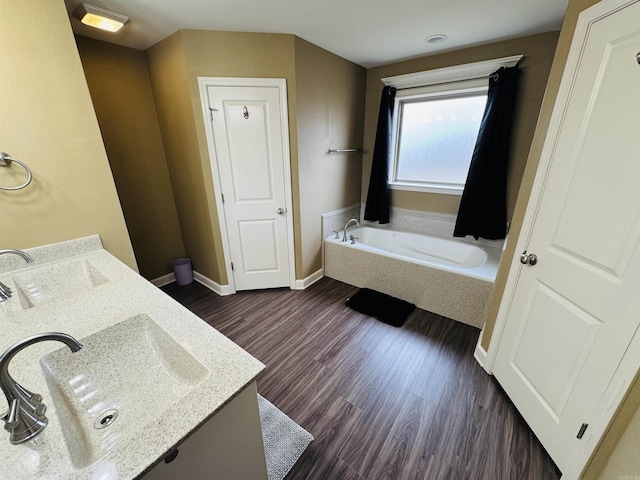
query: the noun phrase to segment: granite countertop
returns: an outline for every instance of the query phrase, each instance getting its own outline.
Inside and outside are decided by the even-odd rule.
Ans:
[[[14,290],[12,298],[0,303],[0,353],[26,337],[45,332],[64,332],[80,340],[125,320],[143,315],[150,318],[206,369],[202,379],[145,427],[111,440],[105,456],[88,467],[73,463],[39,359],[53,351],[68,348],[58,342],[48,341],[33,345],[18,353],[9,365],[12,377],[26,388],[42,395],[49,423],[46,429],[31,440],[19,445],[10,445],[8,432],[0,433],[0,457],[2,461],[2,475],[14,479],[122,479],[138,477],[159,461],[168,450],[193,432],[254,380],[265,368],[263,364],[104,250],[97,236],[25,250],[35,258],[36,264],[26,265],[21,258],[10,255],[0,255],[0,281]],[[37,296],[30,298],[19,293],[32,278],[38,284],[38,275],[53,276],[59,295],[45,293],[40,300]],[[69,283],[71,292],[64,291],[66,283],[82,272],[93,277],[94,284]],[[153,409],[157,403],[142,390],[139,397]],[[113,378],[127,374],[126,367]],[[6,403],[1,395],[0,412]]]

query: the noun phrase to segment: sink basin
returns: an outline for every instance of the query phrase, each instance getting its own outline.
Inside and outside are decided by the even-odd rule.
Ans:
[[[110,281],[86,259],[80,259],[43,266],[39,268],[34,268],[12,277],[16,287],[18,298],[23,309],[29,309],[43,303],[81,293],[87,290],[104,284]]]
[[[50,415],[50,422],[59,421],[75,469],[86,468],[105,456],[113,447],[126,441],[142,429],[158,420],[162,415],[208,376],[209,371],[181,345],[144,313],[130,318],[80,340],[84,347],[74,354],[64,347],[46,355],[40,361],[57,415]]]

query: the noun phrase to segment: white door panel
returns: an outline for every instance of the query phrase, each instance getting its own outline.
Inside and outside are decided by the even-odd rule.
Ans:
[[[238,235],[241,244],[239,249],[242,255],[242,261],[245,273],[252,273],[273,272],[277,271],[279,263],[278,254],[278,242],[276,222],[274,218],[261,220],[242,221],[238,222]]]
[[[561,470],[567,466],[579,440],[576,436],[583,422],[589,424],[640,322],[640,251],[637,246],[640,235],[640,163],[638,153],[638,126],[640,122],[640,66],[635,58],[640,48],[640,4],[636,3],[591,24],[566,104],[557,106],[554,115],[561,115],[558,131],[549,133],[547,142],[551,142],[549,168],[538,174],[544,183],[541,196],[527,207],[535,212],[527,244],[528,253],[536,253],[538,264],[521,266],[514,293],[507,314],[505,329],[497,354],[494,373]]]
[[[212,128],[221,190],[224,197],[224,217],[233,267],[232,274],[236,290],[241,290],[290,286],[290,221],[286,206],[286,166],[289,161],[284,141],[280,91],[278,87],[260,86],[216,86],[207,87],[208,106],[211,110]]]
[[[522,315],[521,325],[512,349],[510,357],[511,367],[529,387],[543,407],[557,422],[563,413],[570,393],[574,388],[582,366],[597,334],[599,321],[555,291],[539,282],[533,291],[526,308]],[[544,353],[539,350],[540,345],[544,345]]]
[[[224,100],[224,109],[225,129],[228,135],[227,141],[229,150],[231,174],[234,187],[233,192],[236,203],[274,200],[274,187],[271,172],[278,167],[271,164],[273,160],[270,155],[268,137],[269,133],[266,124],[266,103],[249,105],[249,101],[242,104],[232,101]],[[243,117],[245,108],[249,118]],[[275,151],[276,156],[282,153]]]

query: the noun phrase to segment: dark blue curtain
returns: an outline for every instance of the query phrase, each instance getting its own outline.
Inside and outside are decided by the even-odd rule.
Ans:
[[[481,237],[487,239],[504,239],[507,232],[506,196],[508,161],[510,146],[511,129],[519,74],[519,66],[508,68],[502,67],[490,77],[487,102],[473,154],[459,209],[454,232],[455,237],[473,236],[476,240]]]
[[[389,214],[390,194],[388,182],[388,162],[390,150],[391,131],[396,88],[385,86],[382,92],[372,162],[372,167],[364,216],[364,220],[377,221],[381,224],[389,223]]]

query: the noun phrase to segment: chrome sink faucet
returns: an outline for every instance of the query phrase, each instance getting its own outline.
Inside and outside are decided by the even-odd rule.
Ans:
[[[0,251],[0,255],[7,254],[14,254],[19,256],[23,258],[26,262],[28,264],[34,263],[34,259],[28,254],[20,250],[12,249],[5,249]],[[4,301],[11,297],[12,292],[10,288],[1,282],[0,283],[0,302]]]
[[[65,344],[74,352],[79,351],[83,346],[71,336],[63,333],[51,332],[36,335],[22,340],[5,351],[0,357],[0,386],[6,397],[9,409],[1,418],[5,421],[5,429],[10,432],[10,441],[13,445],[25,442],[38,434],[47,426],[48,420],[45,415],[46,407],[42,401],[41,395],[28,391],[14,380],[10,375],[8,371],[9,364],[15,355],[25,348],[36,343],[52,340],[59,341]]]
[[[0,255],[7,254],[12,254],[20,256],[29,264],[34,262],[34,260],[30,255],[23,251],[15,249],[3,249],[5,250],[0,250]]]
[[[6,300],[11,297],[12,293],[12,291],[8,286],[1,282],[0,283],[0,302],[2,302]]]
[[[347,229],[352,225],[350,224],[355,223],[356,227],[360,227],[359,221],[355,218],[351,218],[345,225],[343,229],[343,236],[342,241],[345,242],[347,241]]]

